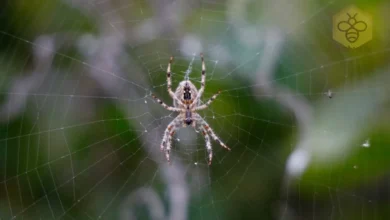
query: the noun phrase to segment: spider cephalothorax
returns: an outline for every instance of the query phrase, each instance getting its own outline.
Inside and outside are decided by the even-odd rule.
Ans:
[[[208,124],[197,112],[197,111],[205,109],[213,102],[220,93],[220,92],[214,95],[204,104],[200,106],[200,100],[205,88],[205,70],[206,72],[203,56],[201,53],[202,65],[201,87],[199,91],[191,81],[187,80],[180,82],[175,92],[172,91],[171,86],[171,64],[173,60],[173,56],[170,59],[167,70],[167,82],[168,92],[173,100],[174,102],[174,107],[167,105],[155,96],[153,95],[154,99],[165,108],[170,111],[179,112],[179,114],[166,128],[161,144],[161,150],[165,150],[166,159],[170,162],[170,153],[172,138],[175,133],[175,131],[181,127],[191,126],[201,130],[205,138],[207,151],[208,151],[208,163],[210,166],[212,159],[212,150],[209,135],[223,147],[228,150],[230,150],[217,136]]]
[[[191,95],[193,88],[191,88],[190,84],[193,84],[189,81],[185,81],[185,84],[183,88],[183,102],[186,104],[192,104],[193,100],[194,97],[191,97]]]
[[[180,82],[174,94],[176,98],[186,105],[191,105],[197,97],[198,95],[198,91],[194,84],[190,81],[189,80],[185,80],[185,81]],[[176,107],[180,107],[180,103],[178,103],[175,99],[174,102],[174,106]]]

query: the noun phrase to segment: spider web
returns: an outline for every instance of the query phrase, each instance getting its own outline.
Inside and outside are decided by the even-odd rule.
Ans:
[[[384,125],[377,131],[354,132],[353,149],[335,152],[340,159],[325,165],[314,160],[309,166],[307,152],[300,147],[305,137],[310,112],[321,114],[321,106],[331,106],[343,97],[347,100],[375,100],[386,86],[386,81],[376,80],[373,86],[361,86],[361,82],[387,68],[389,55],[388,28],[381,31],[375,41],[354,51],[344,48],[332,39],[332,15],[349,5],[332,1],[303,1],[299,4],[250,1],[79,1],[66,0],[62,1],[41,1],[41,8],[19,1],[8,3],[0,16],[6,19],[0,31],[0,85],[2,101],[0,111],[0,219],[242,219],[287,219],[380,218],[387,215],[389,189],[386,151],[388,126]],[[173,88],[187,78],[200,87],[201,63],[199,55],[204,52],[206,67],[206,89],[202,98],[203,103],[220,89],[222,94],[208,108],[198,113],[208,122],[215,132],[232,150],[228,152],[212,140],[213,160],[211,167],[207,165],[207,154],[203,134],[191,128],[181,128],[174,136],[171,153],[172,166],[168,164],[159,148],[164,130],[177,113],[168,112],[150,97],[152,92],[169,105],[173,103],[167,92],[166,70],[170,55],[175,57],[172,66]],[[387,14],[385,1],[374,5],[362,4],[367,10]],[[345,117],[359,111],[352,101],[342,106]],[[337,130],[323,130],[327,139],[336,139]],[[325,160],[333,157],[324,153]],[[326,119],[337,125],[337,120]]]

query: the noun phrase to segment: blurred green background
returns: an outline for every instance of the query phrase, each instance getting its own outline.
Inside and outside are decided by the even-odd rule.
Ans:
[[[257,1],[253,0],[231,1],[106,0],[96,1],[68,0],[16,0],[0,2],[0,219],[286,219],[389,219],[390,211],[390,117],[389,112],[390,2],[385,0],[335,1]],[[166,69],[170,55],[175,57],[172,69],[173,87],[177,86],[190,68],[189,78],[199,87],[201,67],[199,52],[204,52],[207,70],[206,88],[203,100],[207,100],[220,89],[222,93],[210,108],[200,113],[219,136],[233,151],[227,152],[213,140],[214,159],[211,167],[207,165],[205,143],[201,134],[189,128],[179,130],[173,142],[172,165],[168,166],[159,145],[165,128],[177,115],[167,111],[151,99],[152,92],[171,106],[172,101],[166,90]],[[352,4],[372,16],[373,39],[359,48],[348,49],[332,39],[333,15]]]

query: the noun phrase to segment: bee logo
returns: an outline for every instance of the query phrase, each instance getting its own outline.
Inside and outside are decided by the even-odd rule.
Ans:
[[[366,13],[355,6],[351,5],[351,6],[345,8],[333,16],[333,39],[344,46],[348,48],[357,48],[372,40],[373,27],[371,15]]]
[[[357,16],[357,12],[354,16],[352,16],[348,13],[347,12],[348,18],[348,20],[339,22],[337,26],[338,30],[342,32],[345,32],[345,36],[347,40],[351,43],[355,43],[359,38],[360,34],[359,33],[367,30],[367,24],[363,21],[357,21],[356,16]]]

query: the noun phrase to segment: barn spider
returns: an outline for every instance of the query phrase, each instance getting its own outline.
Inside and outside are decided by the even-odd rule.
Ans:
[[[169,124],[165,130],[160,147],[162,151],[165,150],[165,155],[168,162],[170,163],[170,153],[173,135],[174,135],[177,129],[191,125],[194,128],[198,127],[202,132],[204,136],[206,144],[206,148],[208,153],[208,164],[211,165],[212,159],[212,149],[209,135],[224,148],[230,151],[230,148],[225,145],[217,136],[206,121],[196,112],[205,109],[215,100],[220,93],[220,91],[212,96],[204,105],[200,105],[200,99],[204,91],[206,78],[205,73],[206,69],[202,53],[201,56],[202,64],[201,87],[198,91],[192,82],[188,80],[181,81],[175,92],[172,91],[171,86],[171,64],[174,57],[170,57],[167,69],[167,86],[168,92],[174,102],[174,107],[169,106],[154,95],[151,96],[168,111],[179,112],[179,115]]]

